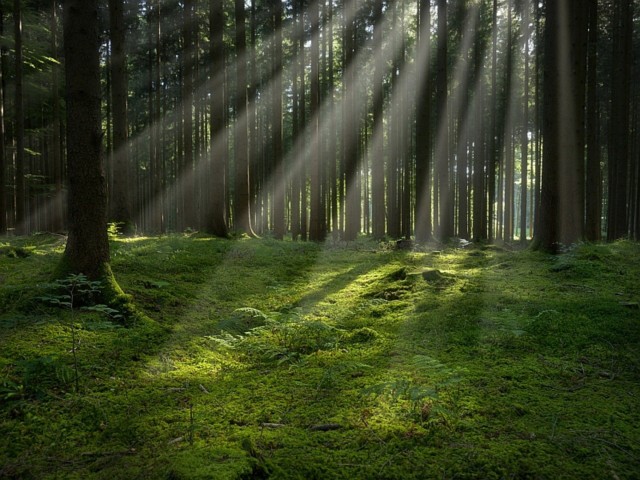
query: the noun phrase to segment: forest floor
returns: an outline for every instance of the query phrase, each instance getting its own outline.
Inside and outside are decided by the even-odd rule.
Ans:
[[[490,246],[401,252],[389,244],[363,240],[347,245],[249,239],[223,240],[196,235],[112,240],[112,267],[122,287],[154,322],[122,327],[118,313],[100,307],[87,310],[77,300],[96,287],[80,278],[52,287],[51,276],[64,248],[64,237],[38,235],[0,241],[0,478],[41,479],[431,479],[469,478],[488,479],[628,479],[640,477],[640,245],[629,242],[580,245],[559,256]]]

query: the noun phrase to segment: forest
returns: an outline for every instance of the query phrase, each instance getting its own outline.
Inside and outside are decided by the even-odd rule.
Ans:
[[[640,87],[640,3],[625,0],[0,0],[0,478],[223,479],[637,478],[640,461]]]

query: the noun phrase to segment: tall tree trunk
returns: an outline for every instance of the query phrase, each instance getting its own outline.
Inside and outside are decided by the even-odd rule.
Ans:
[[[372,93],[373,91],[372,128],[371,171],[372,227],[372,234],[375,239],[382,239],[385,234],[385,193],[384,162],[384,124],[383,119],[384,93],[384,66],[387,59],[384,56],[383,42],[384,38],[382,16],[383,0],[375,0],[373,7],[373,45],[374,67]]]
[[[417,242],[424,242],[431,239],[432,231],[432,213],[430,180],[431,172],[431,99],[432,91],[430,78],[431,22],[430,10],[431,6],[430,0],[419,0],[419,19],[418,60],[416,64],[417,72],[418,98],[416,104],[416,144],[415,213],[415,238]]]
[[[544,89],[543,132],[544,144],[542,174],[542,187],[539,225],[533,247],[556,252],[561,244],[570,244],[582,238],[583,208],[579,193],[584,180],[580,175],[580,167],[584,160],[584,146],[580,144],[584,139],[580,134],[580,111],[584,109],[584,97],[580,98],[576,93],[581,85],[584,94],[584,80],[580,65],[575,55],[584,56],[587,50],[578,45],[586,26],[586,16],[571,17],[581,9],[579,0],[569,0],[562,2],[547,2],[547,13],[544,37]]]
[[[5,73],[4,64],[4,58],[0,62],[0,235],[5,235],[7,232],[7,217],[6,186],[7,159],[5,145],[4,102]],[[1,4],[0,7],[0,36],[4,35],[4,12]],[[5,56],[4,45],[0,54],[1,58]]]
[[[15,143],[16,147],[15,166],[15,232],[20,235],[28,233],[28,220],[26,217],[26,207],[25,154],[24,133],[25,127],[24,121],[23,74],[22,21],[20,0],[14,0],[13,5],[15,65],[14,130]]]
[[[585,238],[589,241],[599,241],[601,236],[602,184],[600,165],[600,148],[598,134],[597,63],[598,21],[598,0],[588,0],[588,20],[589,28],[588,37],[587,70],[587,82],[586,141],[587,151],[586,174],[586,207]]]
[[[491,80],[491,92],[490,101],[492,105],[491,110],[491,118],[489,130],[488,162],[487,177],[487,240],[492,241],[495,237],[495,214],[496,180],[496,171],[498,159],[496,136],[497,136],[497,91],[498,87],[497,76],[497,63],[498,25],[497,20],[498,8],[498,4],[497,0],[493,0],[492,19],[492,57]]]
[[[327,231],[322,220],[324,207],[322,177],[322,164],[320,158],[321,141],[320,120],[320,73],[319,69],[320,53],[319,45],[320,39],[319,29],[320,25],[319,5],[317,1],[313,1],[310,6],[311,40],[310,57],[311,55],[310,99],[311,133],[310,160],[310,216],[309,237],[310,241],[323,241]]]
[[[208,232],[214,235],[222,237],[227,236],[226,201],[226,184],[227,154],[224,136],[225,126],[225,71],[224,42],[223,38],[224,28],[224,17],[223,0],[210,0],[209,22],[210,28],[211,71],[210,75],[211,87],[211,117],[210,121],[211,153],[209,175],[212,182],[210,198],[206,209],[209,213],[206,227]]]
[[[282,54],[283,41],[282,22],[282,0],[272,0],[272,12],[274,23],[274,49],[273,70],[272,112],[273,153],[274,171],[271,180],[274,185],[273,230],[275,239],[283,239],[285,232],[285,193],[286,185],[284,171],[283,138],[283,119],[282,96],[283,89]]]
[[[522,42],[521,47],[523,54],[524,71],[523,82],[522,118],[521,135],[521,187],[520,196],[521,200],[520,209],[520,242],[524,244],[527,239],[527,222],[528,206],[527,202],[528,186],[529,177],[528,176],[529,113],[529,51],[530,29],[529,25],[530,19],[530,5],[528,1],[523,2],[522,25]]]
[[[438,182],[439,206],[439,219],[437,237],[441,240],[445,240],[454,236],[454,227],[453,216],[454,212],[453,197],[453,186],[450,181],[449,146],[449,118],[447,105],[448,101],[448,86],[447,49],[448,39],[447,16],[447,0],[438,0],[438,32],[436,78],[436,116],[439,124],[436,143],[436,177]]]
[[[61,127],[61,117],[59,71],[58,65],[52,64],[52,72],[51,85],[53,109],[52,113],[53,117],[51,129],[51,147],[53,164],[52,167],[53,171],[54,193],[51,228],[54,231],[60,231],[64,230],[63,181],[64,170],[62,156]],[[53,0],[51,10],[51,45],[53,58],[58,59],[58,8],[59,4],[58,0]],[[4,146],[4,127],[2,119],[0,117],[0,144]]]
[[[183,156],[179,182],[181,186],[181,221],[183,226],[189,228],[197,228],[196,212],[197,208],[196,201],[196,181],[194,171],[193,119],[193,82],[196,62],[194,40],[194,27],[195,21],[194,0],[185,0],[183,14],[183,73],[182,94]]]
[[[509,0],[507,7],[508,11],[507,18],[507,32],[505,82],[503,89],[505,93],[505,105],[504,109],[506,117],[504,132],[504,167],[501,171],[504,188],[504,195],[499,195],[500,200],[498,208],[502,207],[503,214],[498,217],[502,222],[502,237],[505,242],[509,242],[513,241],[514,207],[515,200],[514,189],[515,154],[514,133],[514,116],[515,108],[513,108],[514,101],[512,93],[514,64],[513,39],[513,2]]]
[[[64,0],[64,44],[66,89],[67,141],[69,233],[63,259],[63,270],[87,275],[91,279],[99,279],[108,274],[109,248],[106,226],[106,212],[107,202],[106,183],[103,166],[101,116],[101,107],[98,20],[98,0]]]
[[[342,153],[343,157],[346,201],[345,214],[344,240],[349,241],[355,240],[360,232],[362,216],[361,205],[361,186],[359,178],[358,139],[359,119],[357,111],[356,94],[356,71],[355,60],[357,53],[356,30],[356,0],[346,0],[345,10],[344,41],[344,51],[343,68],[345,72],[344,87],[343,117],[342,121],[343,131],[342,135],[343,149]]]
[[[234,228],[239,233],[252,234],[249,187],[248,137],[249,135],[247,117],[248,109],[246,42],[246,24],[245,4],[244,0],[234,0],[235,24],[236,66],[235,124],[234,135],[235,169],[234,215]]]
[[[630,0],[614,0],[613,29],[613,68],[611,82],[611,107],[610,128],[608,150],[609,174],[609,190],[607,236],[607,240],[611,241],[627,236],[629,232],[628,217],[628,211],[629,147],[629,128],[632,45],[632,8]]]
[[[123,233],[130,234],[134,231],[131,212],[132,187],[128,138],[128,100],[127,61],[125,49],[125,42],[126,32],[124,14],[124,0],[109,0],[110,35],[111,43],[111,88],[113,123],[113,152],[112,156],[113,168],[112,188],[110,194],[110,210],[109,219],[120,224]]]
[[[300,215],[301,189],[298,170],[301,170],[300,158],[299,153],[301,142],[300,136],[304,129],[301,118],[301,102],[304,97],[304,93],[300,88],[300,65],[303,61],[304,54],[301,46],[303,34],[303,12],[299,5],[298,1],[294,0],[292,4],[294,20],[294,32],[292,43],[292,54],[294,61],[292,68],[293,69],[292,90],[292,143],[294,151],[292,157],[296,159],[289,179],[291,183],[291,210],[290,214],[291,220],[291,234],[294,241],[299,239],[301,231]]]

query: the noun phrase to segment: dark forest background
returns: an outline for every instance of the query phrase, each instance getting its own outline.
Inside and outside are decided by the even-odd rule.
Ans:
[[[298,0],[276,1],[252,0],[112,0],[101,2],[103,124],[110,221],[123,233],[158,234],[192,229],[222,236],[232,233],[320,241],[330,237],[349,241],[364,233],[377,238],[414,238],[419,242],[457,238],[484,241],[534,241],[544,247],[581,240],[640,238],[640,117],[638,4],[630,0],[543,1],[511,0]],[[0,234],[27,234],[43,231],[61,232],[66,229],[65,98],[61,5],[57,0],[0,1]]]

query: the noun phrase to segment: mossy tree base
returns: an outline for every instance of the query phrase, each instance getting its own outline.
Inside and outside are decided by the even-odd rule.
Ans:
[[[133,302],[133,297],[125,293],[117,281],[109,263],[102,262],[95,271],[92,276],[87,276],[90,280],[102,282],[98,302],[116,310],[125,318],[122,322],[125,326],[133,326],[141,323],[150,325],[156,323],[136,308]],[[79,272],[72,268],[67,255],[64,254],[54,273],[54,279],[61,279],[65,278],[71,274],[84,273],[86,272]]]

